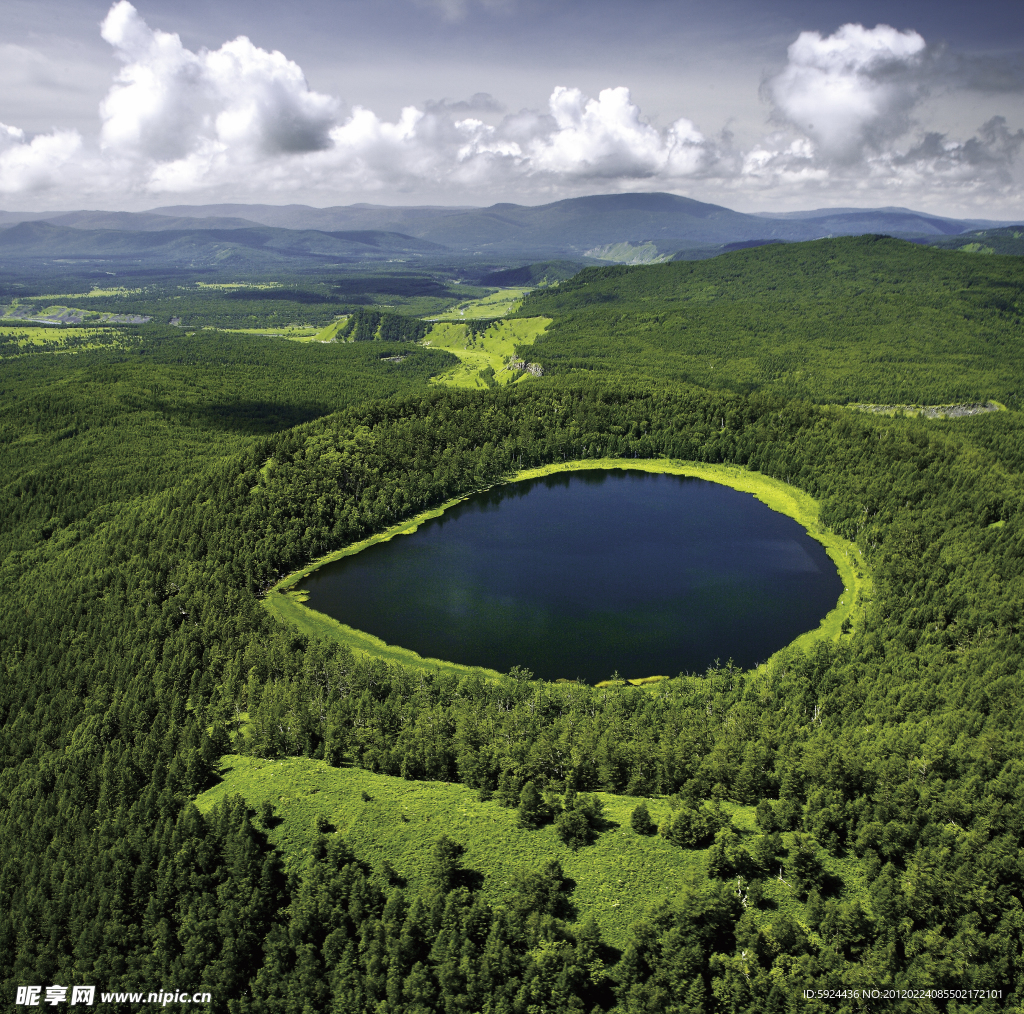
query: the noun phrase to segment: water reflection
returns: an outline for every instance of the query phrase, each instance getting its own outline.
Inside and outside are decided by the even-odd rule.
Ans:
[[[770,510],[751,495],[699,479],[643,472],[597,470],[557,474],[479,493],[406,535],[323,567],[303,582],[312,608],[420,654],[506,671],[513,665],[529,666],[539,677],[600,681],[616,670],[629,677],[702,670],[718,658],[751,667],[820,621],[842,593],[841,580],[824,550],[794,520]]]

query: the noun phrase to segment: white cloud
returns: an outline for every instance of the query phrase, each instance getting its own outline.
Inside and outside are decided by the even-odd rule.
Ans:
[[[121,151],[131,151],[163,162],[214,149],[247,148],[258,154],[271,155],[321,150],[329,146],[328,133],[336,118],[337,100],[310,90],[300,67],[277,51],[267,53],[242,36],[213,51],[194,53],[184,48],[178,35],[150,29],[127,0],[117,0],[102,24],[102,36],[127,64],[101,106],[103,145]]]
[[[57,131],[28,140],[21,129],[0,123],[0,193],[9,194],[42,190],[55,185],[70,161],[81,150],[82,140],[76,131]]]
[[[642,120],[640,109],[631,101],[629,90],[625,87],[602,89],[597,99],[587,99],[577,88],[556,87],[548,104],[556,129],[532,140],[528,148],[530,165],[533,170],[591,179],[644,178],[660,176],[681,177],[692,175],[700,169],[708,154],[705,139],[690,121],[681,118],[666,131],[660,131]]]
[[[407,106],[393,123],[358,105],[345,110],[336,98],[311,90],[299,65],[240,36],[213,50],[190,51],[176,34],[151,29],[128,0],[117,0],[102,23],[102,34],[123,64],[100,107],[100,131],[91,142],[68,130],[29,137],[15,127],[0,127],[0,193],[38,195],[47,189],[63,205],[141,206],[173,193],[197,200],[277,200],[283,197],[326,203],[375,197],[388,201],[426,198],[459,204],[638,189],[681,190],[714,202],[768,192],[778,196],[809,194],[816,200],[911,202],[929,194],[998,194],[1002,202],[1021,202],[1020,152],[1024,136],[997,117],[966,140],[920,130],[914,123],[915,108],[934,79],[936,62],[920,34],[846,24],[829,37],[806,31],[789,47],[787,65],[762,87],[774,127],[746,150],[735,150],[727,133],[713,139],[684,117],[663,128],[646,118],[625,87],[605,88],[594,98],[573,87],[555,86],[546,109],[505,114],[492,96],[480,93],[465,101],[439,101]]]
[[[879,150],[888,142],[903,135],[909,127],[909,113],[921,96],[923,86],[914,73],[922,66],[927,43],[916,31],[900,32],[883,24],[869,30],[858,24],[847,24],[825,39],[818,32],[803,32],[788,49],[788,64],[780,74],[768,82],[766,90],[774,106],[776,119],[790,124],[810,138],[830,158],[850,163],[862,157],[865,148]]]

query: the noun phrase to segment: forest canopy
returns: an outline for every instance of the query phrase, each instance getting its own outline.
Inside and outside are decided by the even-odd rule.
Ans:
[[[1020,263],[871,238],[758,248],[707,262],[590,270],[528,298],[521,313],[555,321],[530,352],[552,376],[479,392],[427,385],[454,357],[418,344],[415,318],[386,346],[378,307],[351,315],[372,340],[305,345],[254,335],[138,329],[130,347],[15,356],[0,362],[0,718],[0,938],[5,996],[28,984],[91,985],[113,993],[173,985],[210,991],[213,1012],[581,1012],[859,1010],[859,1000],[804,1000],[804,991],[865,987],[948,991],[904,1004],[912,1010],[995,1010],[1024,1003],[1024,717],[1020,683],[1024,660],[1024,429],[1018,412]],[[727,663],[644,688],[537,682],[520,669],[494,680],[388,664],[273,622],[260,600],[285,572],[423,510],[548,462],[612,457],[728,463],[786,481],[819,501],[821,524],[857,544],[872,575],[873,595],[839,639],[781,653],[768,669],[746,674]],[[291,852],[280,842],[274,799],[254,804],[236,792],[200,810],[202,793],[232,784],[231,756],[266,765],[291,757],[415,786],[426,781],[473,790],[483,813],[514,813],[517,835],[551,835],[560,852],[520,871],[498,900],[443,816],[416,826],[418,850],[405,869],[358,850],[344,828],[320,818]],[[568,867],[613,832],[693,857],[689,887],[653,901],[634,922],[585,903]],[[860,414],[832,401],[935,403],[993,398],[1012,409],[953,420]],[[612,828],[609,802],[629,796],[633,817]],[[613,898],[617,871],[600,871]]]

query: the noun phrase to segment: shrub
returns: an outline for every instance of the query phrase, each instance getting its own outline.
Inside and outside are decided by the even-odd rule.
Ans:
[[[650,816],[645,803],[641,802],[632,812],[630,821],[632,829],[639,835],[651,835],[657,830],[656,826]]]
[[[563,811],[555,820],[555,828],[562,841],[570,848],[575,851],[589,843],[592,837],[590,825],[582,811],[577,809]]]

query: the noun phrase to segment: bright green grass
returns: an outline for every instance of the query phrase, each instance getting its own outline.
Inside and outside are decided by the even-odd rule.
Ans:
[[[47,294],[34,298],[41,299],[77,299],[102,297],[135,295],[143,292],[142,288],[113,287],[111,288],[94,288],[86,293]]]
[[[442,321],[488,318],[504,316],[518,308],[523,296],[531,289],[524,287],[500,289],[482,298],[470,300],[464,302],[432,319]]]
[[[222,328],[216,329],[226,333],[258,335],[272,337],[282,337],[294,341],[307,343],[312,342],[329,342],[337,340],[339,332],[348,319],[348,315],[344,315],[322,328],[318,328],[314,325],[298,325],[282,327],[252,328]]]
[[[863,403],[851,403],[840,407],[850,410],[893,417],[899,414],[910,417],[938,418],[957,417],[956,410],[963,408],[963,404],[927,405],[899,404],[890,405]],[[1006,406],[990,398],[982,407],[976,410],[975,414],[980,414],[999,411],[1007,411]]]
[[[259,328],[225,328],[207,327],[202,330],[214,330],[225,333],[236,334],[257,335],[267,337],[280,337],[299,342],[310,342],[318,340],[330,341],[332,338],[320,339],[321,334],[332,329],[335,325],[330,325],[326,328],[320,330],[314,325],[294,325],[294,326]]]
[[[350,315],[347,314],[340,317],[316,333],[311,340],[321,342],[338,340],[338,334],[348,321]]]
[[[386,859],[415,889],[424,877],[434,843],[444,834],[465,845],[464,866],[484,874],[484,893],[498,904],[508,893],[517,870],[536,868],[555,857],[576,884],[573,900],[581,917],[596,915],[609,942],[622,947],[629,926],[653,902],[672,897],[689,884],[705,882],[708,852],[679,849],[658,836],[642,837],[633,833],[628,820],[641,799],[598,792],[611,825],[594,843],[574,853],[562,843],[551,825],[531,832],[518,827],[516,813],[493,801],[480,802],[475,791],[461,784],[409,781],[353,768],[333,768],[320,761],[297,757],[272,761],[229,754],[223,760],[223,780],[195,800],[203,813],[228,795],[241,794],[253,808],[270,799],[281,821],[268,835],[294,868],[316,841],[316,818],[323,815],[351,846],[359,859],[374,864]],[[785,884],[769,880],[766,895],[782,910],[800,919],[804,909]],[[724,803],[744,841],[749,845],[756,833],[753,808]],[[825,858],[826,869],[852,883],[856,882],[856,863]],[[644,800],[655,823],[670,813],[666,799]],[[772,921],[771,909],[762,921]]]
[[[201,289],[230,291],[231,290],[241,290],[245,289],[264,290],[282,287],[282,282],[271,281],[262,283],[245,282],[231,283],[216,283],[196,282],[195,287]],[[191,286],[178,286],[182,289],[186,289],[191,288]]]
[[[488,367],[494,369],[494,381],[500,385],[512,384],[531,375],[507,369],[507,360],[514,355],[517,346],[532,345],[552,321],[548,317],[496,321],[484,332],[473,335],[464,323],[437,322],[423,341],[424,345],[447,350],[458,356],[461,362],[458,367],[432,378],[429,382],[446,386],[484,388],[488,386],[480,372]]]
[[[120,332],[113,328],[89,328],[77,327],[68,329],[56,327],[48,328],[38,327],[28,328],[16,325],[6,326],[0,325],[0,338],[15,338],[19,348],[26,349],[33,347],[56,353],[74,353],[107,347],[118,342],[120,338]],[[75,344],[68,346],[68,338],[75,338]],[[90,339],[83,343],[81,339]]]
[[[807,651],[817,640],[838,638],[847,619],[854,625],[871,597],[871,579],[858,546],[825,529],[819,522],[819,506],[811,496],[783,482],[737,466],[654,459],[617,459],[607,458],[558,463],[520,472],[507,481],[521,481],[566,471],[598,469],[627,469],[690,476],[710,480],[753,495],[770,508],[795,519],[824,547],[836,566],[845,588],[840,600],[815,629],[799,636],[788,647]],[[471,673],[494,675],[494,671],[436,659],[426,659],[405,648],[389,645],[375,636],[355,629],[303,605],[307,596],[294,588],[303,578],[325,564],[361,551],[368,546],[416,531],[421,523],[437,516],[464,499],[465,495],[418,515],[369,538],[329,554],[282,578],[262,600],[264,607],[278,620],[296,627],[305,634],[336,641],[364,654],[416,668],[430,667],[463,675]],[[766,671],[771,659],[759,666],[759,671]]]

